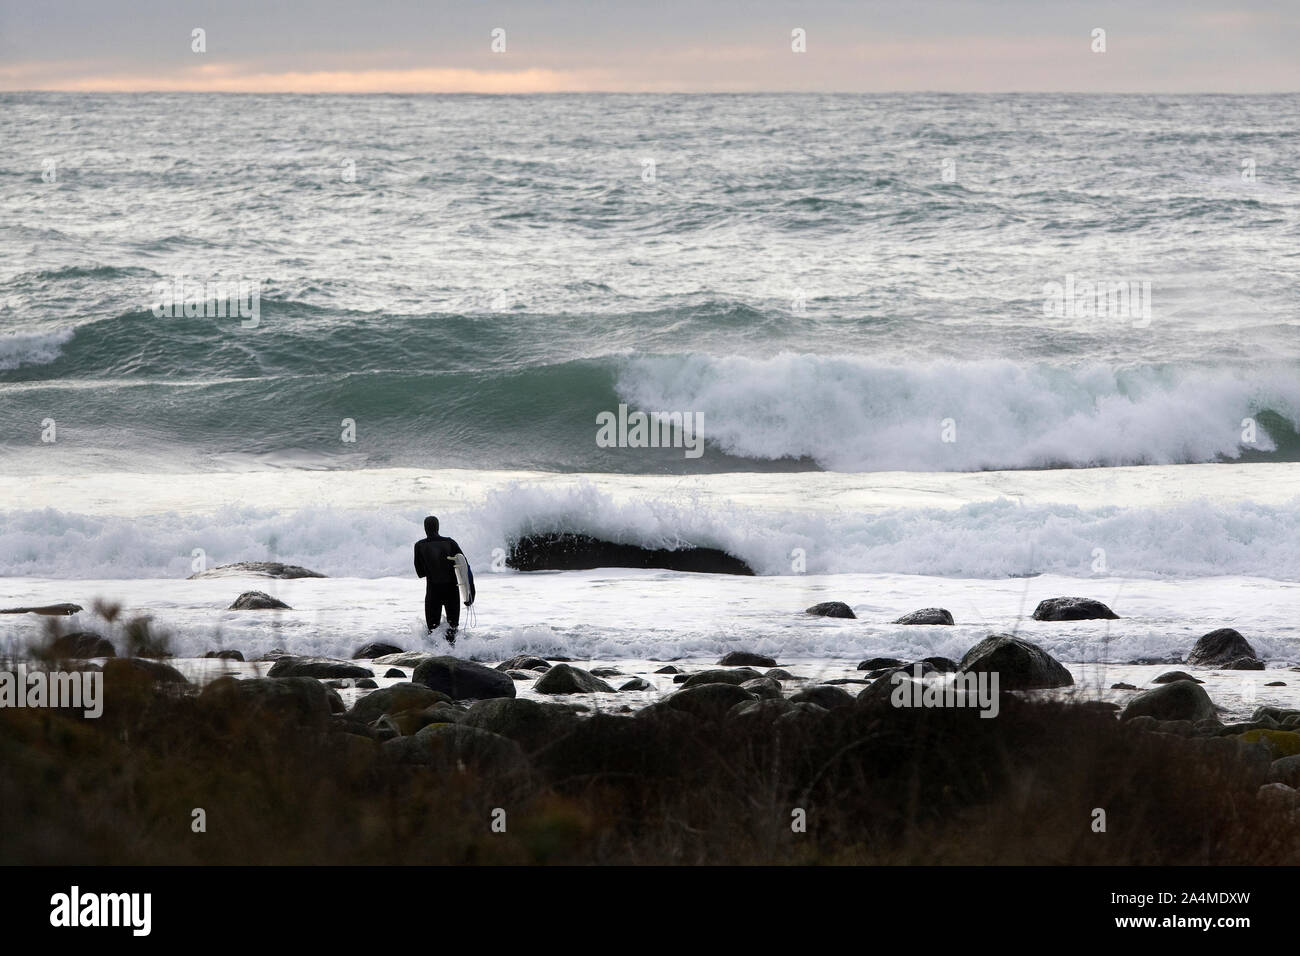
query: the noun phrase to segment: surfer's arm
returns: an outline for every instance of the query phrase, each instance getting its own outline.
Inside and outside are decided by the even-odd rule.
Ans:
[[[417,576],[423,579],[426,575],[426,570],[423,565],[419,544],[417,543],[414,548],[414,565]]]

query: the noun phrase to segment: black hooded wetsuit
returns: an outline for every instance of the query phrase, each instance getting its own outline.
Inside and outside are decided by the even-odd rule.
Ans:
[[[458,626],[460,614],[460,596],[456,578],[454,561],[448,559],[463,553],[456,540],[438,534],[436,520],[431,526],[426,520],[426,531],[430,535],[414,544],[414,564],[417,575],[426,579],[425,614],[426,624],[430,632],[439,625],[444,606],[448,623],[448,636],[453,635]],[[473,599],[473,589],[471,583],[471,602]]]

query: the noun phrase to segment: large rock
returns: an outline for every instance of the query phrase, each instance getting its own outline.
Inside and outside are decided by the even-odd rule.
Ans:
[[[369,668],[346,661],[324,658],[314,658],[287,656],[278,658],[268,672],[268,677],[310,677],[320,679],[374,677],[373,671]]]
[[[437,656],[425,660],[415,667],[412,677],[413,681],[446,694],[454,700],[481,699],[516,696],[514,681],[505,673],[483,665],[449,656]]]
[[[1210,697],[1200,685],[1191,681],[1176,681],[1139,694],[1130,700],[1121,715],[1121,719],[1126,720],[1148,716],[1158,720],[1189,720],[1194,722],[1215,717],[1215,707]]]
[[[48,650],[50,655],[57,659],[80,659],[117,656],[112,642],[97,634],[79,631],[57,636],[50,644]]]
[[[664,708],[684,712],[701,719],[716,721],[721,720],[732,707],[739,703],[758,699],[755,695],[737,685],[728,683],[707,683],[686,688],[671,694],[647,710]]]
[[[728,667],[742,666],[765,667],[773,667],[777,664],[775,659],[765,655],[746,651],[734,651],[726,654],[717,662],[719,666]]]
[[[660,568],[678,571],[753,575],[752,569],[743,561],[718,549],[701,547],[687,547],[676,549],[650,549],[635,545],[607,542],[584,534],[562,533],[549,533],[524,536],[511,544],[506,560],[507,566],[522,571],[549,570],[585,570],[611,567]]]
[[[815,604],[805,610],[805,614],[835,618],[855,619],[856,615],[847,604],[837,601],[832,601]]]
[[[261,591],[245,591],[229,606],[228,610],[288,609],[293,610],[287,604]]]
[[[776,679],[765,676],[743,682],[739,686],[761,699],[774,699],[783,698],[781,684]]]
[[[440,702],[448,702],[452,699],[446,694],[431,689],[421,684],[402,682],[373,692],[360,698],[348,713],[349,719],[367,725],[385,714],[393,714],[408,710],[421,710]]]
[[[223,649],[219,650],[209,651],[204,654],[204,658],[209,659],[217,659],[240,662],[244,662],[244,655],[239,650],[233,649]]]
[[[253,561],[251,562],[239,562],[219,566],[192,574],[189,579],[242,576],[255,576],[282,579],[311,578],[322,578],[326,576],[300,566],[284,564],[280,562],[267,561],[263,562]]]
[[[238,713],[313,727],[319,729],[324,727],[331,714],[342,707],[338,695],[315,679],[302,677],[237,679],[226,676],[213,681],[206,686],[200,695],[200,700],[218,708],[227,715]]]
[[[138,658],[114,658],[104,662],[103,671],[105,684],[121,682],[135,682],[182,686],[190,683],[177,669],[157,661]]]
[[[1080,597],[1059,597],[1042,600],[1033,612],[1033,619],[1041,621],[1068,621],[1098,619],[1118,619],[1119,616],[1104,604],[1093,599]]]
[[[0,614],[22,614],[31,613],[46,616],[69,616],[80,612],[84,609],[79,605],[72,603],[59,603],[45,606],[27,606],[4,609],[0,609]]]
[[[961,671],[997,673],[999,691],[1050,688],[1074,685],[1073,678],[1066,668],[1035,644],[1008,634],[992,634],[966,652],[959,665]]]
[[[860,661],[856,668],[857,670],[874,671],[896,668],[902,666],[905,662],[895,658],[878,657]]]
[[[1187,658],[1187,664],[1211,667],[1223,667],[1240,658],[1253,659],[1257,657],[1255,650],[1245,638],[1234,628],[1219,628],[1204,635],[1196,643]]]
[[[840,687],[826,684],[814,684],[799,691],[788,698],[794,703],[806,703],[815,704],[828,710],[853,704],[855,697]]]
[[[608,683],[586,671],[561,662],[548,669],[535,683],[533,689],[538,693],[561,695],[568,694],[604,692],[613,694],[614,690]]]
[[[522,699],[498,698],[475,702],[461,720],[461,724],[489,731],[515,741],[528,751],[535,750],[570,731],[577,718],[573,710],[566,705]]]
[[[706,684],[717,683],[740,684],[764,676],[756,670],[746,667],[727,669],[711,669],[689,675],[683,683],[684,687],[691,687]]]
[[[904,615],[893,622],[894,624],[909,625],[954,625],[954,620],[952,614],[944,608],[923,608]]]
[[[394,645],[382,642],[370,642],[357,650],[352,656],[353,660],[362,659],[373,659],[402,653],[402,649]]]

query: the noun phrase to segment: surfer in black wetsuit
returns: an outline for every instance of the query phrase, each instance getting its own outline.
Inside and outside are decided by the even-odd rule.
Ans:
[[[425,612],[426,624],[430,633],[439,625],[444,606],[446,611],[448,626],[444,636],[448,643],[454,645],[460,617],[460,595],[455,572],[455,565],[451,558],[463,553],[456,540],[439,534],[439,520],[430,515],[423,520],[427,538],[416,542],[414,546],[414,564],[417,575],[426,580]],[[473,588],[471,579],[471,594],[466,606],[473,604]]]

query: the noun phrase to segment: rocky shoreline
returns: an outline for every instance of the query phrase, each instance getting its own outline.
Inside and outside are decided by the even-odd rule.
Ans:
[[[1178,660],[1135,662],[1118,670],[1131,680],[1103,684],[1080,664],[1067,666],[1024,637],[991,632],[957,659],[880,657],[841,662],[786,660],[742,649],[711,659],[594,662],[541,653],[481,661],[371,641],[345,660],[272,651],[248,661],[238,648],[214,648],[202,658],[168,658],[160,637],[128,621],[119,647],[97,633],[56,631],[30,655],[34,665],[103,672],[102,719],[0,710],[11,789],[25,787],[24,769],[50,766],[72,791],[114,766],[130,766],[165,789],[183,782],[181,800],[222,804],[230,775],[242,781],[239,812],[263,814],[268,801],[301,801],[325,780],[330,781],[313,812],[347,830],[358,807],[375,804],[404,821],[418,806],[456,804],[445,822],[409,821],[407,826],[471,855],[499,851],[474,835],[487,808],[523,814],[533,828],[576,826],[583,833],[541,842],[567,861],[779,861],[792,852],[816,861],[893,862],[930,860],[940,839],[943,862],[1022,862],[1056,858],[1017,826],[1026,812],[1050,822],[1060,841],[1077,826],[1088,832],[1085,809],[1105,808],[1126,840],[1072,847],[1068,862],[1258,862],[1300,862],[1300,842],[1261,842],[1263,834],[1300,833],[1300,708],[1267,701],[1230,711],[1212,697],[1234,679],[1262,687],[1287,684],[1288,669],[1263,667],[1247,638],[1229,627],[1210,630]],[[301,841],[279,836],[257,824],[269,846],[255,859],[350,859],[343,848],[305,851]],[[352,837],[381,860],[408,860],[413,852],[379,821]],[[1064,622],[1114,614],[1102,604],[1064,597],[1039,605],[1044,619]],[[815,812],[824,824],[817,839],[791,845],[790,814]],[[897,622],[922,627],[950,627],[952,615],[943,608],[922,608]],[[173,860],[193,851],[161,838],[143,858]],[[93,795],[72,799],[76,813],[106,820]],[[249,851],[227,846],[204,861],[247,861]],[[507,843],[529,863],[549,854],[526,842]],[[766,840],[743,850],[742,821]],[[971,836],[971,812],[995,823]],[[132,814],[138,788],[117,796]],[[831,602],[808,611],[835,616],[841,607]],[[73,811],[42,806],[36,816]]]

